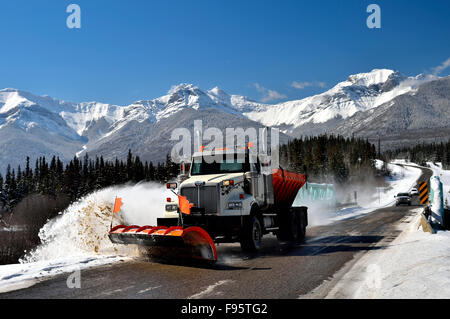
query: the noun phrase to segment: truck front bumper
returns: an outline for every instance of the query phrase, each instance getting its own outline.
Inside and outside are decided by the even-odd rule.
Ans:
[[[206,215],[183,215],[183,227],[197,226],[202,228],[206,230],[214,240],[217,237],[234,237],[239,234],[242,227],[243,221],[243,216],[228,216]],[[177,226],[179,222],[179,218],[158,218],[157,221],[158,226],[167,226],[165,227]]]

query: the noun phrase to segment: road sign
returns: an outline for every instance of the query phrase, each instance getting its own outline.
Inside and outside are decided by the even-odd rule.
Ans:
[[[420,204],[424,204],[424,205],[428,204],[429,183],[427,182],[419,182],[419,192]]]

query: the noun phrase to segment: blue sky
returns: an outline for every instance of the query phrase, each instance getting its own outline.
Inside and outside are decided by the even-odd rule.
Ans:
[[[408,76],[431,71],[450,57],[450,1],[382,0],[309,1],[211,0],[172,1],[130,0],[126,1],[112,0],[28,0],[0,1],[0,88],[12,87],[71,101],[97,101],[125,105],[137,100],[154,98],[165,94],[172,85],[184,82],[193,83],[206,90],[218,85],[230,93],[247,95],[255,100],[273,102],[304,97],[324,91],[351,74],[370,71],[375,68],[393,68]],[[66,8],[71,2],[81,6],[81,29],[68,29]],[[368,29],[366,7],[374,2],[381,7],[381,29]],[[312,84],[301,89],[292,87],[293,81]],[[448,75],[450,68],[445,68],[440,75]],[[268,98],[269,89],[273,94],[273,101]]]

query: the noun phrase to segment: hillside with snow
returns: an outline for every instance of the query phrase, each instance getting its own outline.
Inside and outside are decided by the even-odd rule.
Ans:
[[[444,77],[432,81],[428,81],[410,92],[397,96],[391,100],[375,108],[357,113],[341,122],[335,129],[335,133],[345,136],[355,136],[366,138],[375,143],[379,137],[382,142],[381,145],[383,149],[391,149],[408,145],[414,145],[419,142],[431,143],[434,142],[447,141],[450,135],[450,77]]]
[[[142,160],[163,161],[174,143],[169,142],[171,133],[175,128],[186,127],[192,130],[194,120],[203,119],[204,128],[217,127],[223,130],[228,127],[252,127],[259,128],[264,126],[245,117],[241,112],[260,104],[244,97],[229,95],[217,87],[209,91],[204,91],[191,84],[181,84],[171,88],[166,95],[152,100],[139,100],[127,106],[121,106],[95,102],[73,103],[59,100],[46,96],[37,96],[27,92],[15,89],[0,89],[0,170],[4,171],[8,163],[14,168],[19,164],[23,165],[27,155],[33,160],[40,156],[49,157],[55,155],[66,161],[76,156],[82,156],[86,153],[93,155],[102,155],[107,159],[124,158],[129,150],[141,155]]]
[[[387,102],[400,95],[410,92],[420,85],[435,78],[431,76],[404,77],[401,73],[385,69],[375,69],[370,72],[352,75],[345,81],[339,83],[329,90],[321,94],[294,101],[290,101],[275,105],[269,105],[261,106],[249,112],[243,113],[249,118],[268,126],[276,126],[282,128],[287,134],[298,136],[311,134],[330,133],[341,122],[357,113],[373,109]]]
[[[272,105],[256,102],[244,96],[229,94],[218,87],[208,90],[203,90],[193,84],[180,84],[171,88],[166,95],[150,100],[141,100],[125,106],[93,102],[74,103],[55,99],[48,96],[39,96],[16,89],[0,89],[0,171],[4,171],[8,162],[14,167],[24,163],[26,156],[31,156],[32,160],[40,156],[57,156],[66,161],[76,155],[83,156],[86,152],[92,155],[102,155],[107,158],[124,157],[129,149],[141,154],[144,160],[163,161],[172,144],[168,142],[172,130],[179,127],[192,128],[194,119],[202,119],[207,127],[213,126],[222,129],[229,127],[261,127],[268,126],[280,128],[282,132],[294,137],[324,133],[334,133],[336,129],[351,131],[355,123],[349,120],[360,114],[368,114],[401,96],[415,93],[421,85],[437,78],[430,76],[406,77],[392,70],[376,69],[370,72],[353,75],[324,93],[302,99]]]

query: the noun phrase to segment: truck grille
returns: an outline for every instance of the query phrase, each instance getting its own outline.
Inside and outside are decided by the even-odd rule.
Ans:
[[[218,204],[218,194],[219,194],[217,186],[206,186],[204,187],[200,187],[200,207],[198,205],[198,196],[196,187],[183,187],[181,190],[181,195],[187,197],[190,203],[193,203],[195,207],[204,208],[205,209],[205,213],[209,214],[213,213],[217,213],[218,209],[217,210]]]

